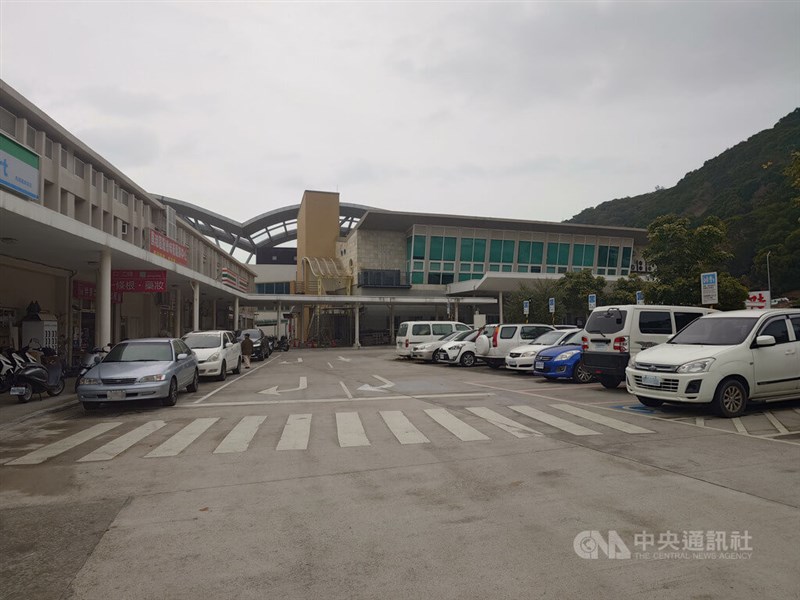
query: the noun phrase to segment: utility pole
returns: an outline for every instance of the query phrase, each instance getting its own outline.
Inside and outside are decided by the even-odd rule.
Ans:
[[[770,301],[770,306],[766,307],[767,308],[771,308],[772,297],[771,294],[771,286],[770,269],[769,258],[771,253],[771,249],[767,254],[766,259],[767,267],[768,285],[768,289]]]

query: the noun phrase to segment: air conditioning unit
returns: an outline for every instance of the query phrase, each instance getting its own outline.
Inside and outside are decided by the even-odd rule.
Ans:
[[[122,221],[120,229],[121,235],[127,235],[128,233],[128,223]]]

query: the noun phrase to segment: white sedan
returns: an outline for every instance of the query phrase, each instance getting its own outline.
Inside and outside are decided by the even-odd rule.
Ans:
[[[536,354],[543,349],[558,345],[570,343],[581,343],[580,335],[583,329],[574,329],[549,331],[536,338],[533,343],[520,346],[513,348],[505,358],[505,364],[507,369],[519,371],[533,371]]]
[[[200,376],[214,376],[221,382],[226,379],[228,372],[239,375],[242,363],[240,342],[236,341],[232,332],[218,330],[216,331],[202,331],[192,332],[184,336],[183,340],[196,354]]]
[[[481,330],[474,330],[476,331],[464,332],[454,340],[446,343],[438,350],[437,356],[438,362],[443,362],[449,364],[456,364],[467,367],[473,366],[476,361],[476,346],[475,341]]]

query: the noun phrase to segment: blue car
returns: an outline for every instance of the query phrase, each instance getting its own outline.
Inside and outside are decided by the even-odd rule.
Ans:
[[[580,344],[569,344],[550,347],[537,353],[534,364],[533,374],[550,379],[570,379],[577,383],[588,383],[594,380],[594,375],[583,366],[581,348]]]

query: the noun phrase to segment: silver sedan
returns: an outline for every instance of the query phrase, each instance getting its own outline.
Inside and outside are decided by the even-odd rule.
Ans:
[[[163,406],[174,406],[177,401],[178,390],[185,387],[189,392],[197,391],[199,378],[197,358],[193,351],[180,339],[154,338],[129,340],[116,345],[103,360],[90,369],[80,380],[77,387],[77,393],[85,409],[92,410],[104,402],[161,398]]]

